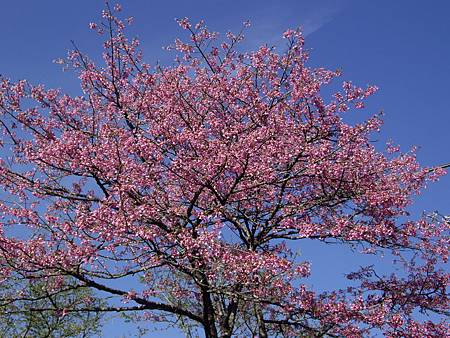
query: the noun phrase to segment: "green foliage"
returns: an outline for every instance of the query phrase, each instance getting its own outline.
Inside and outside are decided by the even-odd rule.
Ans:
[[[101,304],[99,300],[95,298],[91,290],[70,283],[67,278],[64,282],[67,286],[63,291],[53,292],[47,287],[48,283],[44,282],[27,282],[26,293],[22,292],[18,295],[19,286],[24,286],[22,281],[16,279],[2,282],[0,292],[0,336],[13,338],[24,337],[47,337],[91,337],[98,336],[101,331],[102,315],[101,311],[82,311],[88,307],[92,309],[98,308]],[[67,313],[65,309],[70,309]]]

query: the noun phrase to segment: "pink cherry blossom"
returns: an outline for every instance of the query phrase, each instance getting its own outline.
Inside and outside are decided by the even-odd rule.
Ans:
[[[347,124],[342,117],[364,107],[364,101],[378,90],[375,86],[361,88],[346,80],[330,98],[321,90],[337,82],[342,72],[308,66],[309,54],[300,30],[286,30],[286,49],[280,52],[266,45],[246,53],[237,47],[244,34],[228,32],[222,41],[201,22],[193,26],[187,18],[178,21],[188,37],[175,40],[176,62],[170,66],[145,64],[137,39],[127,38],[124,22],[108,9],[103,12],[104,25],[90,24],[90,28],[111,27],[111,35],[104,43],[103,64],[99,65],[78,50],[71,51],[65,63],[78,75],[83,93],[79,97],[24,81],[14,82],[3,76],[0,80],[0,117],[2,134],[0,169],[0,281],[11,278],[48,281],[49,290],[64,290],[64,275],[78,281],[76,287],[89,287],[125,302],[120,307],[113,301],[103,311],[141,311],[147,321],[177,323],[204,330],[205,337],[331,336],[360,337],[380,333],[392,337],[443,337],[449,334],[447,323],[441,319],[449,310],[447,291],[449,276],[441,267],[448,257],[450,223],[444,218],[409,219],[406,214],[414,195],[445,173],[443,169],[420,167],[414,151],[403,153],[391,146],[383,153],[370,141],[383,125],[379,114],[357,124]],[[325,292],[308,287],[315,265],[296,253],[307,240],[345,245],[374,256],[391,255],[397,268],[385,276],[372,266],[358,267],[348,272],[349,287]],[[130,289],[128,280],[141,281],[142,288]],[[430,316],[424,319],[415,315],[419,312]],[[74,309],[55,309],[63,314]]]

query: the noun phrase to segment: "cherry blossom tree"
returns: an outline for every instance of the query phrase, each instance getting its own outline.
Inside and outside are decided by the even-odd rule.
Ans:
[[[322,89],[332,87],[341,72],[307,66],[308,56],[301,30],[287,30],[283,35],[287,46],[281,51],[266,45],[252,52],[240,51],[243,31],[220,38],[201,22],[194,25],[184,18],[178,21],[188,37],[172,45],[178,56],[172,66],[150,65],[143,60],[138,40],[128,38],[124,32],[129,21],[120,19],[119,7],[104,10],[102,22],[89,27],[104,38],[103,65],[98,65],[75,47],[66,60],[58,60],[79,75],[83,95],[74,96],[23,80],[15,82],[1,77],[0,106],[2,135],[0,173],[1,196],[0,273],[3,280],[42,281],[54,294],[69,288],[91,289],[109,301],[102,305],[65,306],[60,312],[130,312],[151,323],[165,323],[182,328],[189,337],[201,332],[206,337],[362,337],[381,333],[391,337],[443,337],[449,334],[445,317],[450,312],[447,294],[448,275],[443,268],[448,256],[448,220],[425,217],[412,221],[406,211],[414,195],[445,172],[442,168],[421,168],[413,151],[403,153],[390,144],[382,151],[370,140],[383,123],[378,114],[357,125],[345,122],[345,115],[364,107],[364,101],[378,89],[374,87],[361,88],[347,81],[329,98]],[[371,265],[348,271],[348,287],[325,292],[308,288],[311,263],[295,253],[306,241],[347,246],[372,257],[392,256],[394,267],[386,276]],[[24,302],[19,289],[10,302]]]

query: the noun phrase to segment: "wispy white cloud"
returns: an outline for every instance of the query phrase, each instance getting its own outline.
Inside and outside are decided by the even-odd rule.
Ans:
[[[283,45],[282,32],[288,28],[294,28],[301,27],[305,36],[313,34],[332,21],[343,9],[347,1],[335,1],[331,0],[329,1],[317,2],[302,11],[297,10],[293,13],[289,13],[284,15],[277,15],[280,13],[264,13],[264,17],[259,17],[256,23],[250,31],[247,42],[254,48],[264,43],[275,46]]]
[[[317,31],[328,23],[332,21],[334,17],[338,14],[341,8],[337,6],[330,6],[324,7],[319,8],[313,12],[308,14],[306,18],[303,19],[301,25],[303,32],[305,36],[309,35]]]

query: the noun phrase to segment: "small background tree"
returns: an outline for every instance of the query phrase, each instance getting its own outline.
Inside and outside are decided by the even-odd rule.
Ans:
[[[101,302],[94,297],[92,290],[84,288],[73,289],[69,286],[61,290],[55,289],[49,281],[39,280],[22,280],[11,277],[3,282],[0,294],[0,328],[1,336],[14,338],[23,337],[96,337],[100,335],[102,322],[102,312],[95,311],[95,307],[100,307]],[[91,311],[77,311],[77,309],[88,309]]]

